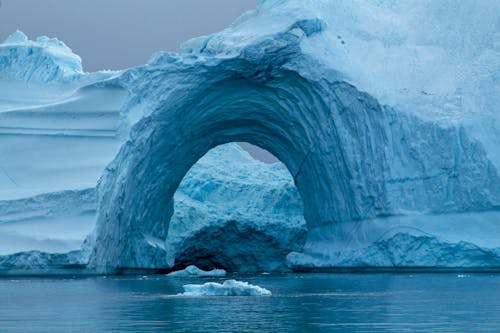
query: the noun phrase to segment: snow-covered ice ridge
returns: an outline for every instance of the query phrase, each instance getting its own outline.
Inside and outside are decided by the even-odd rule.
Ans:
[[[498,2],[410,1],[400,5],[387,1],[330,1],[266,0],[222,32],[188,41],[180,54],[159,52],[144,66],[118,72],[83,73],[78,59],[60,42],[44,38],[31,42],[18,32],[0,47],[0,78],[5,89],[0,89],[0,134],[13,144],[0,144],[0,192],[2,200],[23,200],[35,195],[94,188],[100,176],[97,228],[85,244],[91,253],[90,266],[102,272],[113,272],[116,267],[144,268],[167,267],[179,259],[187,265],[198,247],[210,254],[208,231],[216,235],[242,234],[255,223],[253,230],[268,230],[281,247],[296,251],[288,256],[289,266],[368,265],[380,266],[498,266],[500,223],[499,83]],[[189,181],[173,196],[189,168],[212,147],[231,141],[249,141],[273,152],[291,172],[287,185],[276,187],[277,196],[291,200],[263,202],[266,178],[251,178],[232,186],[233,173],[221,174],[217,165]],[[292,185],[293,181],[302,198],[308,234],[304,250],[289,248],[294,239],[302,243],[298,213],[303,207]],[[223,209],[225,200],[239,213],[235,228]],[[227,201],[238,187],[251,196],[252,203],[245,202],[244,195]],[[229,162],[241,160],[242,153],[221,152]],[[225,262],[241,268],[227,246]],[[279,236],[289,219],[295,231]],[[184,228],[191,221],[201,233]],[[423,243],[428,251],[411,251]],[[475,255],[474,246],[489,255]],[[215,179],[228,181],[217,187]],[[87,214],[91,225],[96,214]],[[176,220],[182,222],[174,233]],[[191,191],[183,197],[182,188]],[[207,190],[196,190],[203,183]],[[210,222],[199,222],[208,215]],[[409,255],[398,244],[411,250]],[[37,143],[36,153],[29,149]]]

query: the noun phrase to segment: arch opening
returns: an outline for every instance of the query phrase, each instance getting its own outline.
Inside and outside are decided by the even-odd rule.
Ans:
[[[212,148],[192,166],[183,178],[174,195],[174,207],[166,241],[167,252],[174,270],[182,269],[192,264],[206,270],[217,268],[240,272],[286,270],[286,257],[289,252],[302,250],[307,232],[303,214],[303,204],[290,173],[281,162],[265,163],[252,157],[242,146],[248,148],[269,159],[272,155],[247,144],[228,143]]]

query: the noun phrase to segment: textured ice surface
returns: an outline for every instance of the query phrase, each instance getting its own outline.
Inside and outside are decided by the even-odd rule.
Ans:
[[[92,250],[90,266],[102,272],[113,272],[116,267],[143,268],[167,267],[179,260],[184,265],[200,259],[197,250],[207,259],[202,266],[224,262],[230,267],[243,267],[245,262],[258,262],[258,269],[281,266],[284,250],[303,243],[297,207],[303,207],[308,233],[303,253],[289,255],[291,265],[403,265],[474,266],[495,265],[500,231],[499,77],[498,21],[499,2],[491,0],[478,2],[432,1],[411,1],[401,4],[390,1],[331,1],[265,0],[223,32],[187,41],[181,54],[159,52],[144,66],[114,73],[83,73],[79,59],[60,41],[44,38],[31,42],[19,31],[0,46],[0,218],[8,222],[0,225],[0,236],[11,240],[27,232],[32,239],[46,213],[56,231],[64,225],[93,224],[95,213],[69,209],[56,219],[47,211],[66,206],[63,194],[56,201],[52,193],[85,193],[100,180],[97,227],[87,243]],[[193,164],[213,147],[231,141],[247,141],[268,149],[284,163],[292,176],[274,189],[263,185],[276,175],[240,178],[223,169],[249,176],[237,163],[242,156],[214,159],[212,172],[194,171],[195,177],[180,183]],[[73,197],[67,205],[87,204],[86,197]],[[240,248],[230,245],[247,239]],[[251,255],[239,261],[243,252]],[[299,192],[304,206],[296,199]]]
[[[230,279],[232,280],[227,280],[222,283],[210,282],[199,285],[195,284],[188,284],[183,286],[185,292],[179,295],[186,296],[270,296],[271,292],[264,288],[244,282]]]
[[[197,267],[193,265],[191,265],[182,270],[172,272],[166,275],[169,275],[167,276],[184,277],[221,277],[226,275],[226,271],[222,269],[213,269],[209,271],[202,270]]]

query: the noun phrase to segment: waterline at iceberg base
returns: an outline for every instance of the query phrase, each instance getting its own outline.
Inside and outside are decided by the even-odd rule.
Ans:
[[[10,144],[0,144],[0,255],[0,272],[21,271],[27,267],[83,267],[82,272],[111,273],[177,269],[190,265],[241,272],[346,267],[500,268],[500,227],[499,132],[497,80],[492,73],[500,69],[489,39],[473,39],[472,32],[460,30],[464,44],[452,43],[453,37],[429,38],[449,25],[449,13],[443,13],[428,3],[414,4],[419,10],[409,11],[405,6],[383,7],[370,2],[370,12],[347,2],[262,1],[257,10],[248,12],[223,32],[187,41],[181,53],[156,53],[145,66],[114,72],[83,73],[79,57],[59,40],[42,38],[32,42],[19,31],[0,45],[0,133]],[[282,163],[269,165],[254,160],[234,142],[249,142],[272,152]],[[384,18],[388,13],[411,21],[428,18],[416,31],[396,31]],[[471,11],[484,18],[494,14],[482,5],[453,4],[458,14]],[[352,15],[343,20],[333,14],[347,9]],[[489,25],[473,22],[487,37]],[[67,262],[59,253],[73,251]]]

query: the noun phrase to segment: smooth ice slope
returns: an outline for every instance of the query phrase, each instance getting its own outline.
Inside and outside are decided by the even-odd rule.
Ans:
[[[19,252],[32,250],[61,253],[80,249],[83,240],[95,226],[96,206],[97,197],[94,188],[82,190],[69,190],[42,194],[32,197],[13,200],[0,200],[0,256]]]

